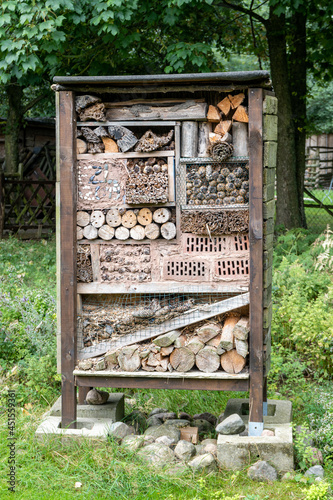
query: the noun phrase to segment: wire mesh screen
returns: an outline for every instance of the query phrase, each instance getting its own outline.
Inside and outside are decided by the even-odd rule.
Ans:
[[[137,294],[99,295],[83,295],[82,311],[78,319],[78,348],[87,350],[93,355],[102,344],[110,349],[145,341],[162,334],[204,321],[220,318],[230,311],[247,306],[248,302],[248,293],[235,294],[229,293],[195,292],[197,293],[171,293]]]
[[[189,160],[184,158],[180,160],[180,200],[181,206],[188,208],[206,208],[226,206],[231,207],[243,207],[248,206],[249,196],[249,163],[247,158],[239,157],[223,162],[217,162],[211,159],[201,158],[193,159]]]

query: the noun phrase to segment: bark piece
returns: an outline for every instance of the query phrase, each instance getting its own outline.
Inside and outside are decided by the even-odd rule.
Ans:
[[[160,336],[153,340],[153,343],[158,346],[163,347],[167,347],[174,343],[174,342],[181,334],[181,330],[174,330]]]
[[[217,354],[216,349],[210,346],[206,346],[200,350],[196,356],[196,365],[199,369],[199,370],[207,373],[211,373],[217,371],[220,365],[220,356]]]
[[[153,214],[153,218],[154,222],[162,224],[168,222],[171,217],[171,211],[167,208],[162,207],[155,210]]]
[[[245,340],[243,340],[235,339],[235,344],[236,350],[238,354],[245,358],[249,352],[248,349],[248,342]]]
[[[186,347],[183,347],[174,349],[170,356],[170,363],[173,368],[174,369],[179,372],[187,372],[192,369],[195,363],[195,355],[191,350]]]
[[[140,368],[141,364],[141,359],[139,355],[138,345],[133,345],[122,348],[118,357],[119,366],[123,371],[127,371],[132,372],[136,371]]]
[[[84,211],[78,211],[77,214],[77,225],[84,227],[88,225],[90,221],[90,214]]]
[[[85,154],[87,152],[88,148],[87,143],[83,140],[78,138],[77,141],[77,154]]]
[[[136,225],[130,229],[130,237],[134,239],[139,241],[144,239],[145,237],[145,231],[143,226],[139,225]]]
[[[111,209],[107,212],[106,217],[106,223],[111,227],[117,227],[121,225],[121,223],[122,219],[118,209]]]
[[[98,235],[98,232],[97,228],[96,228],[90,224],[86,226],[85,226],[83,230],[83,234],[86,239],[91,240],[96,239]]]
[[[219,324],[213,323],[209,323],[202,326],[195,331],[196,334],[199,340],[205,344],[206,343],[216,336],[221,333],[221,327]]]
[[[220,346],[227,351],[230,351],[234,346],[234,342],[233,329],[237,323],[238,321],[238,317],[233,316],[229,316],[231,317],[226,318],[222,329],[221,336]]]
[[[103,142],[94,143],[90,142],[89,141],[87,145],[88,147],[88,153],[94,154],[103,153],[104,153],[104,149],[105,150]]]
[[[101,142],[101,140],[95,133],[91,128],[87,127],[81,127],[81,130],[82,134],[89,144],[90,143],[96,143],[96,144]]]
[[[181,142],[181,153],[182,157],[197,157],[198,130],[198,126],[197,122],[193,121],[182,121]]]
[[[130,234],[129,229],[123,226],[119,226],[115,231],[115,238],[121,240],[126,240],[129,238]]]
[[[79,119],[83,122],[92,120],[99,121],[105,121],[105,107],[103,103],[99,102],[87,107],[82,111],[79,114]]]
[[[152,130],[145,131],[145,133],[136,144],[135,149],[136,152],[149,152],[154,151],[165,145],[169,143],[173,137],[173,130],[170,130],[168,133],[161,136],[157,136]]]
[[[248,123],[249,121],[248,115],[246,110],[243,106],[239,106],[235,112],[233,116],[233,120],[236,121],[241,122]]]
[[[113,125],[108,127],[108,132],[111,138],[115,139],[120,150],[120,151],[125,152],[130,150],[138,141],[133,132],[125,127],[117,125]]]
[[[109,137],[108,134],[108,133],[104,127],[100,126],[93,129],[93,130],[96,135],[102,139],[104,137]]]
[[[137,219],[138,223],[142,225],[142,226],[146,226],[151,223],[152,223],[153,217],[152,211],[148,208],[143,208],[139,211]]]
[[[245,367],[246,361],[242,356],[237,353],[235,349],[233,349],[221,355],[221,365],[224,371],[231,374],[237,373],[241,372],[244,367]]]
[[[231,103],[228,96],[227,96],[218,103],[217,106],[222,112],[226,117],[229,113],[231,109]]]
[[[201,122],[199,123],[198,144],[198,152],[197,150],[198,157],[208,157],[208,148],[210,144],[210,135],[212,131],[212,123],[206,122]]]
[[[248,146],[248,124],[239,122],[234,122],[232,125],[232,131],[234,151],[234,156],[245,156],[245,157],[249,155]]]
[[[245,316],[242,316],[236,324],[233,329],[233,333],[234,337],[240,340],[247,340],[249,333],[250,330],[249,325],[249,318]]]
[[[111,227],[105,224],[99,228],[98,232],[98,236],[102,239],[107,241],[112,239],[114,236],[115,232],[114,228]]]
[[[115,141],[109,137],[102,137],[102,139],[105,149],[105,153],[115,153],[119,152],[119,149],[117,144],[116,141]]]
[[[208,111],[207,114],[207,118],[208,122],[220,122],[221,118],[221,115],[217,107],[212,105],[209,105]]]
[[[175,224],[171,222],[167,222],[161,226],[161,233],[162,237],[168,240],[175,238],[176,234],[176,228]]]
[[[133,210],[127,210],[122,217],[121,222],[122,220],[122,224],[124,227],[129,229],[133,227],[137,224],[137,217]]]
[[[145,226],[145,236],[149,239],[154,240],[158,238],[160,234],[160,229],[158,225],[154,223],[152,223]]]
[[[105,223],[105,216],[103,212],[99,210],[96,210],[92,212],[90,219],[91,223],[94,227],[99,228]]]
[[[215,126],[214,133],[223,136],[228,132],[229,132],[232,126],[232,121],[230,120],[223,120],[225,121],[221,121],[216,127]]]
[[[79,96],[75,98],[75,108],[77,113],[78,113],[82,112],[85,108],[94,104],[101,102],[101,98],[95,96],[87,95],[82,95],[84,96]]]

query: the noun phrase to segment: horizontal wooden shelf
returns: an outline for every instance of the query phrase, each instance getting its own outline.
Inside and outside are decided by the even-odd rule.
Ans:
[[[249,288],[248,286],[240,286],[215,282],[204,284],[200,283],[196,284],[190,283],[182,283],[170,281],[171,282],[155,282],[122,284],[118,283],[115,290],[115,283],[103,283],[99,282],[83,283],[77,283],[77,294],[104,294],[137,293],[205,293],[223,293],[233,295],[247,292]]]
[[[85,160],[83,159],[91,160],[92,158],[98,160],[107,160],[108,158],[113,159],[141,158],[162,157],[175,157],[175,151],[166,150],[168,151],[158,151],[147,153],[132,152],[124,153],[119,152],[115,153],[92,153],[78,154],[77,157],[78,160]]]
[[[194,205],[190,204],[190,205],[185,204],[181,204],[180,206],[182,210],[204,210],[211,209],[215,210],[217,209],[222,210],[226,210],[249,209],[249,204],[243,204],[223,205]]]
[[[141,118],[140,120],[134,121],[117,121],[95,122],[77,122],[77,126],[114,126],[112,125],[119,126],[157,126],[164,127],[180,125],[180,122],[172,120],[172,121],[152,120]]]
[[[230,374],[220,371],[213,373],[207,373],[196,371],[192,371],[184,373],[178,372],[167,373],[151,372],[108,372],[110,371],[97,372],[74,370],[75,382],[77,386],[86,387],[102,387],[125,388],[171,389],[190,390],[243,391],[249,391],[249,373]]]
[[[114,238],[113,238],[109,240],[105,240],[98,238],[97,238],[93,240],[84,239],[76,241],[80,244],[92,244],[90,243],[99,244],[106,244],[113,243],[129,245],[142,244],[147,244],[153,242],[151,241],[160,242],[171,244],[175,244],[180,242],[175,238],[171,240],[168,240],[164,238],[159,238],[154,240],[148,239],[150,238],[145,238],[141,240],[129,239],[125,240],[121,240]]]

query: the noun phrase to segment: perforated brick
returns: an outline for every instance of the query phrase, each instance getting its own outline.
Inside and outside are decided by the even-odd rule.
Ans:
[[[233,258],[231,259],[226,259],[217,261],[216,264],[215,270],[217,277],[225,278],[242,277],[249,275],[249,262],[247,258],[241,259],[237,259]]]
[[[163,278],[166,280],[182,280],[186,281],[193,280],[207,280],[209,277],[209,267],[205,261],[199,260],[183,260],[175,258],[173,259],[166,259],[164,263],[163,270]]]

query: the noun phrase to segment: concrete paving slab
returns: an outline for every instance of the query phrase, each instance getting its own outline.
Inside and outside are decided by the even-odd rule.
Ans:
[[[217,460],[221,467],[230,470],[237,470],[248,466],[252,463],[259,460],[265,460],[275,467],[279,474],[283,474],[294,469],[293,447],[292,434],[292,424],[283,424],[273,425],[265,424],[265,429],[269,429],[275,431],[275,436],[262,436],[256,437],[252,436],[228,435],[219,434],[217,441]]]
[[[111,393],[106,403],[102,405],[77,405],[77,416],[83,418],[106,418],[111,420],[114,422],[120,421],[125,417],[124,408],[124,394],[120,393]],[[61,417],[61,395],[51,408],[45,415],[48,416]]]
[[[77,418],[77,429],[63,429],[60,427],[61,423],[61,417],[47,416],[41,423],[35,432],[35,436],[39,442],[44,442],[51,438],[60,437],[62,442],[66,441],[67,442],[74,439],[90,439],[100,441],[106,441],[108,437],[108,432],[113,422],[111,419],[83,418]]]
[[[290,401],[284,400],[267,400],[267,416],[264,416],[264,426],[270,425],[286,424],[292,422],[292,405]],[[228,400],[223,419],[226,418],[232,414],[237,413],[242,418],[243,422],[247,425],[249,420],[249,399],[243,398],[238,399],[234,398]]]

